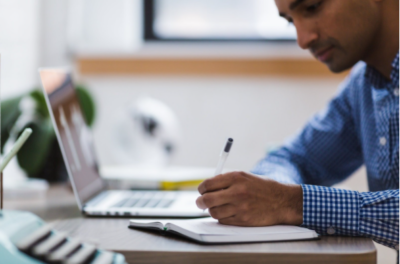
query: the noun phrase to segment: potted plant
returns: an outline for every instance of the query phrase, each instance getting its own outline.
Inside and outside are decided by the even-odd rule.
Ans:
[[[6,142],[10,139],[12,140],[17,137],[27,127],[32,128],[33,132],[31,136],[16,156],[20,166],[26,173],[28,177],[45,179],[50,182],[56,182],[68,180],[65,166],[55,134],[44,96],[41,89],[36,89],[27,94],[8,99],[1,102],[1,153],[3,153]],[[92,97],[85,87],[80,85],[76,87],[77,94],[85,120],[88,126],[92,126],[95,119],[95,104]]]

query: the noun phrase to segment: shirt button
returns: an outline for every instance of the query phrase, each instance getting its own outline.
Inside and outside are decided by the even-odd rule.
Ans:
[[[399,88],[395,88],[397,89],[393,89],[395,90],[393,92],[395,96],[399,96]]]
[[[379,140],[380,145],[382,145],[382,146],[386,145],[387,141],[385,137],[381,137]]]
[[[336,230],[332,227],[330,227],[327,229],[327,233],[330,235],[331,235],[335,234]]]

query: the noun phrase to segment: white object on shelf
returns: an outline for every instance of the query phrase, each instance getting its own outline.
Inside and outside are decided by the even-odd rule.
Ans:
[[[149,97],[142,97],[122,108],[116,114],[114,129],[112,136],[110,140],[113,144],[113,154],[120,165],[133,165],[137,167],[164,167],[168,165],[179,147],[181,136],[179,121],[176,115],[169,106],[159,100]]]

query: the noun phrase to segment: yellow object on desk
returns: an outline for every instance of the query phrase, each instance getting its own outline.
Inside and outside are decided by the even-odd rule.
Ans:
[[[163,190],[183,190],[194,189],[206,179],[193,179],[195,180],[173,181],[161,181],[160,185],[160,189]],[[233,143],[233,139],[232,138],[228,138],[221,152],[220,157],[216,170],[214,174],[215,175],[221,174],[226,160],[228,156]]]
[[[204,180],[205,179],[201,179],[197,180],[179,181],[161,181],[160,184],[160,189],[163,190],[181,190],[196,189],[198,185],[202,183]]]

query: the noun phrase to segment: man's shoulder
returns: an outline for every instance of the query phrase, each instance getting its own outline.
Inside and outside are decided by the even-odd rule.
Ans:
[[[352,113],[353,117],[358,116],[358,112],[362,111],[362,108],[366,99],[371,96],[370,90],[368,88],[369,84],[366,80],[365,73],[366,75],[367,66],[365,62],[359,62],[354,65],[350,72],[343,82],[340,85],[336,95],[332,101],[340,102],[341,105],[347,107],[347,109],[351,109],[348,114]]]
[[[358,63],[354,65],[350,72],[349,76],[347,77],[353,80],[361,80],[365,78],[365,74],[367,66],[365,62],[359,61]]]
[[[365,87],[365,75],[367,67],[366,63],[365,63],[361,61],[356,64],[353,67],[348,75],[345,79],[341,84],[339,88],[339,93],[348,92],[352,91],[351,92],[351,93],[356,92]]]
[[[365,75],[367,67],[366,63],[361,61],[360,61],[353,66],[346,78],[344,82],[344,84],[350,84],[353,86],[359,84],[365,80]]]

